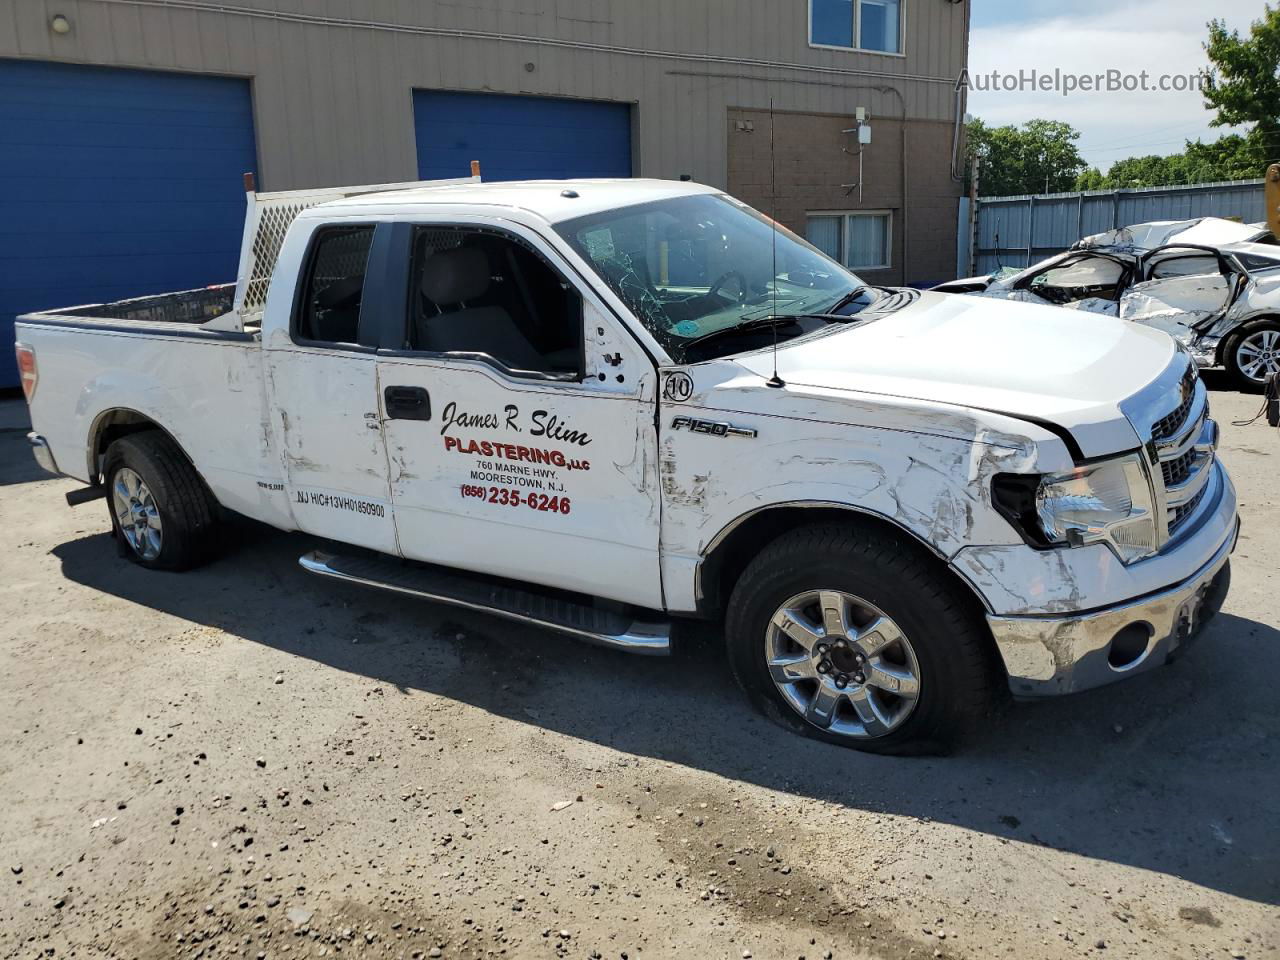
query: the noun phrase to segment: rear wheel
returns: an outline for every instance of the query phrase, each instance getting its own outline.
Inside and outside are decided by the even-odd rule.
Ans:
[[[171,438],[158,431],[148,431],[124,437],[109,446],[105,460],[105,479],[113,532],[122,555],[143,566],[155,569],[184,570],[204,562],[212,555],[217,543],[218,505],[192,465]]]
[[[1224,349],[1224,361],[1227,369],[1241,389],[1252,391],[1262,390],[1269,376],[1280,372],[1280,321],[1266,319],[1248,323],[1230,337]]]
[[[945,752],[981,723],[995,700],[992,648],[968,600],[936,571],[917,546],[881,532],[841,526],[804,528],[783,536],[761,552],[741,576],[732,594],[726,625],[728,652],[734,674],[754,704],[771,719],[798,733],[861,750],[893,754]]]

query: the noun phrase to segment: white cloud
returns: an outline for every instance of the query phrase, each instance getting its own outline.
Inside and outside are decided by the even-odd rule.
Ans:
[[[1002,25],[975,27],[971,35],[970,70],[974,76],[996,70],[1004,74],[1027,70],[1093,75],[1116,69],[1131,75],[1146,70],[1154,81],[1162,75],[1190,75],[1209,65],[1202,46],[1208,36],[1207,21],[1216,16],[1242,32],[1264,12],[1261,0],[1219,0],[1210,6],[1193,0],[1141,0],[1135,3],[1080,4],[1075,12]],[[969,112],[990,124],[1022,123],[1035,117],[1066,121],[1081,131],[1079,146],[1086,161],[1105,170],[1112,161],[1133,155],[1178,153],[1186,139],[1214,140],[1227,130],[1208,126],[1212,117],[1198,92],[1076,92],[1068,96],[1045,91],[985,92],[974,89],[969,96]]]

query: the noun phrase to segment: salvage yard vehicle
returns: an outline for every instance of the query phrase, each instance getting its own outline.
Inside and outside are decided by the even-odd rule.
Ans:
[[[974,294],[1108,314],[1166,331],[1184,344],[1201,367],[1224,366],[1241,389],[1260,390],[1269,376],[1280,371],[1280,248],[1264,224],[1242,224],[1216,217],[1195,220],[1144,223],[1084,238],[1069,250],[1029,268],[948,282],[933,288],[941,292]]]
[[[119,549],[141,567],[181,571],[213,555],[225,510],[327,541],[299,561],[311,574],[496,614],[638,654],[666,654],[682,618],[724,618],[729,665],[754,704],[782,726],[832,742],[886,754],[942,750],[983,723],[1003,687],[1026,699],[1070,693],[1138,675],[1166,662],[1221,605],[1238,531],[1236,491],[1216,454],[1218,432],[1192,358],[1167,334],[1109,317],[869,285],[770,219],[709,186],[648,180],[438,184],[251,196],[240,272],[235,286],[25,315],[17,323],[17,349],[41,466],[89,484],[68,500],[105,496]]]

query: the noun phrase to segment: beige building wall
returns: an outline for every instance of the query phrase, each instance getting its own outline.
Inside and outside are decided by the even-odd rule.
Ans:
[[[891,285],[931,283],[953,278],[956,267],[957,202],[964,185],[951,179],[950,168],[954,131],[951,122],[928,120],[877,120],[872,122],[873,143],[860,149],[848,115],[786,113],[732,108],[728,111],[728,191],[803,235],[809,213],[856,212],[886,212],[891,216],[889,269],[881,270],[854,269],[867,282]],[[772,182],[776,164],[776,192]],[[774,144],[770,145],[771,122]]]
[[[743,190],[744,198],[761,205],[758,169],[745,169],[729,118],[774,108],[776,115],[812,114],[779,122],[780,182],[790,192],[778,208],[783,222],[803,230],[803,207],[820,201],[825,210],[852,205],[831,186],[851,182],[848,139],[831,133],[848,127],[855,107],[868,108],[876,137],[866,153],[864,203],[902,208],[900,118],[907,117],[909,167],[904,231],[895,222],[895,245],[907,239],[909,257],[954,243],[958,186],[950,181],[951,139],[959,108],[955,88],[966,57],[969,3],[944,0],[905,0],[904,56],[816,48],[808,44],[808,0],[234,0],[11,0],[0,4],[0,56],[233,75],[251,78],[262,190],[415,179],[417,170],[412,95],[415,88],[564,96],[632,103],[634,174],[672,179],[683,175],[717,186]],[[55,35],[48,23],[59,12],[71,20],[71,32]],[[913,237],[928,225],[950,235]],[[899,280],[937,274],[907,269]]]

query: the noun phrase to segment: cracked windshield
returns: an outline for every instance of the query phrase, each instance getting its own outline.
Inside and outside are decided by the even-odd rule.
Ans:
[[[684,362],[740,352],[772,341],[775,329],[779,339],[793,338],[850,318],[877,297],[852,273],[785,228],[746,205],[720,195],[705,194],[668,199],[581,218],[560,225],[558,229],[667,349]]]

